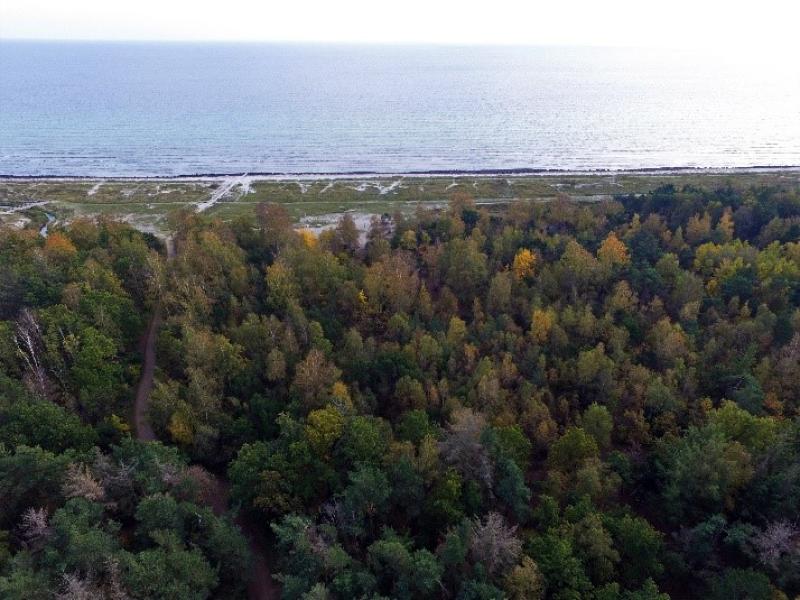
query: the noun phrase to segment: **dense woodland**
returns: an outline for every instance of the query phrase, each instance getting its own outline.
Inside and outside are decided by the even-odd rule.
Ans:
[[[207,499],[214,477],[230,480],[232,508],[250,516],[274,550],[273,565],[286,599],[383,598],[663,600],[685,598],[776,600],[800,596],[800,189],[667,188],[599,203],[521,202],[488,210],[457,193],[446,209],[376,219],[364,240],[349,217],[319,236],[296,230],[282,206],[268,203],[232,224],[188,212],[173,216],[175,257],[168,260],[159,241],[115,222],[77,221],[42,238],[33,230],[0,230],[0,598],[242,598],[250,556],[231,514],[214,515]],[[149,418],[161,442],[138,442],[130,429],[133,395],[141,366],[140,339],[157,305],[163,314],[157,345],[158,369]]]

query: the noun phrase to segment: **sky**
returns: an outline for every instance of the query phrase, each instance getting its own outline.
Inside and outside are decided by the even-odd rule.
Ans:
[[[269,41],[383,43],[506,44],[670,47],[685,48],[704,47],[726,52],[800,53],[800,2],[796,0],[610,0],[401,0],[0,0],[0,38],[42,39]]]

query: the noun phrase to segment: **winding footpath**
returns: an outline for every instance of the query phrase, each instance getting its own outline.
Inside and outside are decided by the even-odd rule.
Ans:
[[[142,353],[143,357],[141,375],[137,388],[134,409],[134,425],[137,439],[144,441],[153,441],[157,439],[147,417],[149,408],[150,395],[153,388],[156,362],[155,344],[162,317],[161,305],[154,310],[147,328],[145,337],[142,343]],[[236,517],[235,522],[247,540],[252,556],[251,575],[247,588],[247,595],[250,600],[278,600],[280,596],[280,588],[271,575],[266,550],[259,529],[253,521],[241,512]],[[228,509],[230,483],[223,477],[210,474],[212,482],[206,502],[218,516]],[[166,243],[168,251],[168,259],[174,258],[173,241],[169,238]]]

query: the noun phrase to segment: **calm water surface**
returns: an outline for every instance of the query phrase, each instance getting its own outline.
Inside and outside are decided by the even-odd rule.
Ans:
[[[800,165],[800,70],[767,64],[745,64],[685,53],[615,49],[402,47],[387,46],[0,42],[0,175],[171,175],[209,173],[328,173],[365,171],[386,173],[441,170],[584,169],[708,166]]]

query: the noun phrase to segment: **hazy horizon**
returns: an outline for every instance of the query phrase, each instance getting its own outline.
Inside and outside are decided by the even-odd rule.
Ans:
[[[486,45],[704,49],[718,54],[767,55],[774,59],[800,49],[800,43],[793,29],[800,16],[800,6],[769,0],[762,3],[758,11],[719,0],[699,4],[690,0],[678,0],[659,8],[628,0],[599,3],[582,0],[573,0],[554,5],[520,5],[512,0],[498,0],[489,6],[484,2],[408,0],[401,11],[362,0],[345,0],[333,3],[316,0],[298,0],[288,5],[269,6],[245,0],[231,0],[223,7],[212,1],[175,0],[168,3],[158,0],[123,1],[109,4],[100,0],[76,0],[67,4],[53,0],[4,0],[0,5],[0,40],[67,41],[306,43],[415,45]]]

